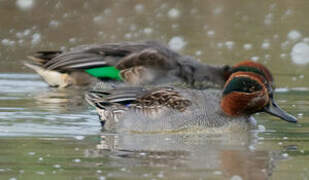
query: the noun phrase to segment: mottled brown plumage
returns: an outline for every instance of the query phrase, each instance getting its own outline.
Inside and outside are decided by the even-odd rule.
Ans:
[[[186,108],[191,105],[191,101],[183,97],[176,91],[175,91],[171,88],[160,88],[153,90],[141,97],[136,99],[137,103],[138,104],[142,106],[153,106],[151,107],[158,106],[165,106],[182,112],[185,111]]]

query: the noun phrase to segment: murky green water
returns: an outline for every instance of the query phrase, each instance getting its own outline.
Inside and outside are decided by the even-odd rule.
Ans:
[[[227,1],[165,1],[161,0],[147,1],[104,1],[100,0],[86,1],[51,1],[28,0],[6,1],[0,0],[0,141],[0,179],[187,179],[309,179],[309,167],[309,73],[308,69],[309,49],[309,22],[305,20],[309,13],[309,4],[306,0],[294,1],[287,0],[275,1],[247,1],[243,0]],[[35,74],[22,65],[27,55],[39,50],[65,49],[82,44],[128,41],[141,41],[151,39],[158,40],[177,48],[182,52],[193,56],[200,60],[214,64],[233,64],[241,60],[250,58],[267,65],[274,74],[277,88],[276,97],[277,101],[284,109],[298,117],[300,124],[289,124],[264,114],[255,115],[258,122],[257,128],[248,132],[215,135],[191,133],[187,134],[108,134],[101,132],[98,118],[93,109],[89,108],[83,99],[83,93],[78,89],[63,90],[51,89]]]

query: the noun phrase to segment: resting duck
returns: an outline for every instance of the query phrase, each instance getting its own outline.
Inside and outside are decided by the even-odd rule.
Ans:
[[[34,55],[29,57],[34,63],[25,63],[25,65],[36,71],[50,86],[63,88],[71,86],[85,86],[91,84],[95,78],[106,82],[125,82],[132,85],[159,84],[165,84],[171,82],[183,82],[192,87],[202,88],[213,87],[223,87],[224,83],[230,74],[230,67],[225,65],[223,66],[212,66],[199,62],[188,56],[183,56],[176,52],[157,42],[149,41],[148,42],[136,43],[129,42],[79,46],[67,52],[57,51],[41,51]]]
[[[87,102],[95,107],[100,117],[101,123],[107,130],[139,132],[153,132],[176,131],[194,128],[211,128],[226,127],[235,122],[246,122],[252,114],[259,112],[265,112],[278,117],[289,122],[297,122],[296,118],[282,110],[275,102],[273,96],[273,79],[270,73],[263,65],[258,68],[245,68],[245,71],[237,71],[231,74],[224,86],[223,90],[206,89],[201,90],[171,87],[140,88],[136,87],[127,87],[118,89],[95,91],[89,92],[86,96]],[[236,67],[242,67],[239,63]],[[245,64],[250,63],[247,60]]]

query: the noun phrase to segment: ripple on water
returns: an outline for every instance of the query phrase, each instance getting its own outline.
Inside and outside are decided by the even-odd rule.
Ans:
[[[97,117],[94,113],[88,111],[88,106],[83,101],[83,92],[74,92],[74,90],[59,90],[50,88],[42,81],[38,75],[30,74],[0,74],[0,84],[3,86],[0,89],[0,136],[47,136],[68,135],[73,137],[76,136],[95,134],[100,130],[100,126]]]

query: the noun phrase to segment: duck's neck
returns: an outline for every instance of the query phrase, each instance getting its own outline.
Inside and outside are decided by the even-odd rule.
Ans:
[[[187,58],[182,61],[180,61],[179,66],[179,77],[192,87],[195,88],[199,89],[212,88],[221,88],[223,87],[225,82],[229,76],[231,72],[231,67],[226,65],[220,66],[208,65],[204,63],[200,62],[199,62],[189,57],[185,57]]]

